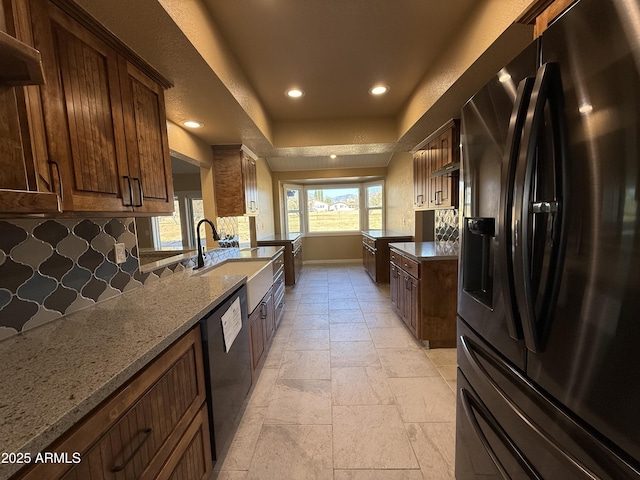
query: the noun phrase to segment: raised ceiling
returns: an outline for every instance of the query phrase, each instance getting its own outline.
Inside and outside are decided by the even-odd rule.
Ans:
[[[479,3],[475,0],[405,0],[399,1],[379,0],[253,0],[237,1],[203,0],[206,6],[272,120],[329,120],[368,117],[395,117],[441,51],[445,50],[454,33],[460,31]],[[378,82],[388,85],[391,91],[380,97],[373,97],[367,91]],[[294,100],[283,97],[285,90],[295,86],[304,89],[305,96]]]
[[[242,143],[269,162],[273,170],[385,166],[395,152],[411,150],[432,131],[457,112],[467,98],[531,39],[531,29],[513,22],[534,0],[245,0],[239,1],[221,0],[75,0],[175,84],[165,95],[168,119],[179,125],[188,118],[205,123],[205,127],[191,132],[209,144]],[[374,83],[385,83],[391,90],[383,97],[372,97],[367,91]],[[296,86],[306,91],[303,97],[294,101],[284,95],[286,89]],[[327,157],[333,152],[339,157],[330,163]]]

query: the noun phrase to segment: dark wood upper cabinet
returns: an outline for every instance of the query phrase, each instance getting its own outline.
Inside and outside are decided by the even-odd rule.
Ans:
[[[242,145],[225,145],[221,146],[213,146],[213,162],[215,197],[218,217],[225,217],[247,215],[258,215],[259,211],[258,204],[257,168],[256,160],[244,150]]]
[[[133,183],[134,206],[136,211],[154,213],[173,213],[174,206],[172,177],[165,115],[164,96],[164,89],[133,65],[120,57],[121,86],[124,112],[126,146],[128,154],[129,173]]]
[[[450,120],[427,138],[413,155],[414,189],[414,208],[420,210],[442,208],[458,208],[458,191],[460,152],[459,147],[459,120]]]
[[[63,212],[99,212],[128,215],[148,215],[173,212],[173,193],[164,101],[164,89],[171,85],[73,2],[66,0],[2,0],[17,11],[15,24],[22,41],[31,45],[41,53],[45,84],[38,87],[25,87],[25,100],[16,95],[18,108],[24,103],[24,120],[17,124],[21,130],[27,129],[36,140],[33,150],[42,152],[35,157],[32,176],[37,186],[59,194]],[[3,99],[0,115],[16,115],[5,105],[7,101]]]

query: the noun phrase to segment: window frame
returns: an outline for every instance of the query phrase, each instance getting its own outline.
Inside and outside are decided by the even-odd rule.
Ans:
[[[364,207],[365,217],[363,221],[365,227],[364,230],[379,230],[373,228],[369,225],[370,211],[373,210],[380,210],[381,214],[381,230],[385,229],[386,220],[385,209],[386,205],[385,184],[384,179],[368,182],[363,184],[365,202]],[[382,195],[382,205],[379,207],[369,207],[369,188],[379,186],[380,186]]]
[[[197,242],[195,231],[196,224],[193,218],[193,211],[192,200],[202,200],[202,193],[198,191],[184,191],[174,195],[174,201],[178,203],[178,208],[177,212],[179,216],[180,224],[182,247],[183,249],[194,248]],[[162,249],[160,237],[159,216],[153,216],[151,221],[152,233],[152,237],[154,248],[158,249]]]
[[[284,214],[284,223],[286,234],[291,234],[289,226],[289,213],[298,212],[299,218],[300,232],[293,232],[296,233],[304,234],[306,229],[305,227],[306,209],[303,204],[305,194],[303,185],[293,184],[283,184],[283,206],[282,210]],[[287,193],[288,190],[298,190],[298,199],[299,201],[297,210],[288,210]]]
[[[289,213],[297,212],[300,216],[300,234],[307,236],[345,236],[358,234],[363,230],[370,230],[368,223],[369,221],[369,211],[380,209],[382,217],[382,229],[385,229],[386,213],[386,196],[384,179],[372,180],[374,181],[342,183],[344,182],[333,182],[294,184],[283,184],[282,197],[283,201],[281,210],[283,219],[284,230],[287,234],[291,234],[289,227]],[[308,197],[308,191],[323,189],[332,190],[354,188],[358,189],[359,201],[358,209],[359,213],[358,229],[352,230],[314,231],[310,231],[309,224]],[[382,207],[368,208],[368,187],[378,186],[382,186]],[[286,194],[287,190],[299,190],[299,210],[288,210]]]

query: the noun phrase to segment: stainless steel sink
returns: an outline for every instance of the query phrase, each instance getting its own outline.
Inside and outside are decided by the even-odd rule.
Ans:
[[[247,294],[248,312],[251,313],[260,302],[271,286],[273,281],[273,274],[270,260],[246,260],[242,261],[227,261],[220,265],[205,271],[199,275],[208,276],[241,275],[247,276]]]

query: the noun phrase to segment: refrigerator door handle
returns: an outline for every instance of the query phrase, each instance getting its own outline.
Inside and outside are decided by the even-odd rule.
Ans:
[[[514,340],[522,339],[523,335],[515,296],[514,263],[514,245],[518,246],[518,226],[516,221],[515,229],[512,223],[514,190],[516,168],[519,155],[522,135],[534,81],[533,77],[526,77],[519,83],[507,133],[506,146],[503,165],[505,165],[502,183],[505,187],[500,200],[501,204],[500,208],[501,216],[499,220],[500,244],[498,250],[503,281],[501,283],[506,306],[506,315],[509,334]]]
[[[565,218],[563,211],[567,193],[566,159],[567,155],[567,138],[564,111],[563,89],[558,64],[550,62],[543,65],[538,71],[532,93],[522,137],[522,145],[516,171],[514,222],[518,227],[519,242],[515,247],[514,273],[516,285],[516,298],[526,345],[529,350],[536,353],[544,349],[544,341],[551,324],[559,291],[566,240]],[[542,268],[547,247],[546,240],[532,249],[532,235],[537,233],[535,225],[537,215],[551,215],[551,245],[545,274]],[[538,142],[545,128],[545,118],[550,119],[551,135],[551,150],[538,149]],[[545,186],[544,181],[553,189],[553,199],[538,199]],[[548,152],[552,155],[552,169],[541,167]],[[547,217],[541,217],[542,222]]]

